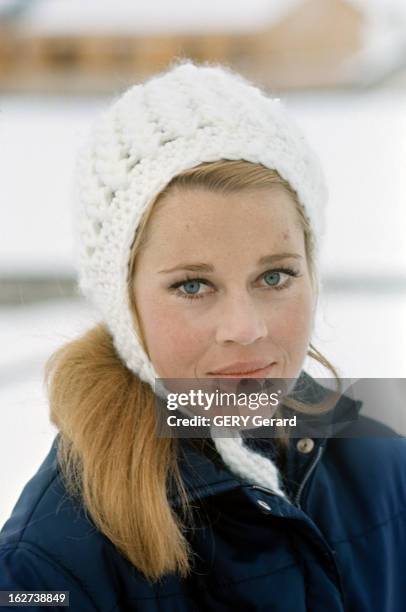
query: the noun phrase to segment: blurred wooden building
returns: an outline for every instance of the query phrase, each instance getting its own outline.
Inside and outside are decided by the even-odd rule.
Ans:
[[[134,7],[140,12],[144,9],[141,4],[127,0],[128,15],[125,2],[114,3],[120,12],[120,23],[106,15],[104,23],[97,0],[87,0],[86,5],[93,5],[95,19],[86,19],[83,14],[84,4],[75,0],[30,0],[26,0],[25,11],[20,7],[13,16],[0,21],[0,90],[90,93],[108,92],[119,89],[167,66],[176,58],[187,57],[198,61],[223,62],[263,84],[277,90],[296,88],[327,87],[345,84],[353,78],[353,59],[361,50],[365,40],[366,17],[363,11],[350,0],[275,0],[268,5],[279,10],[265,11],[256,22],[229,23],[220,17],[215,27],[205,19],[182,24],[177,27],[167,27],[162,19],[152,27],[137,16]]]

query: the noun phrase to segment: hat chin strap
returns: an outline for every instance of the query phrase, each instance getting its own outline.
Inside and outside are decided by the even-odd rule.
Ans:
[[[225,464],[229,467],[232,472],[249,482],[268,488],[278,495],[287,500],[287,496],[280,486],[279,481],[279,471],[274,462],[264,456],[253,451],[246,446],[238,430],[224,428],[224,434],[228,437],[219,437],[217,432],[221,432],[221,428],[215,427],[216,436],[212,425],[211,430],[211,436],[216,447]]]
[[[279,483],[280,477],[279,470],[272,460],[252,450],[246,446],[239,430],[234,428],[221,427],[212,425],[210,428],[210,435],[218,452],[226,466],[235,474],[246,481],[269,489],[277,495],[289,501],[286,494],[282,489]],[[167,397],[168,390],[161,379],[155,380],[155,392],[163,399]],[[188,416],[193,416],[194,413],[185,406],[181,406],[178,410]]]

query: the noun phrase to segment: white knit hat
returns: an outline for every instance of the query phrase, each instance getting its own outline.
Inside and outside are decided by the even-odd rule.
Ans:
[[[80,289],[98,309],[111,332],[116,350],[127,367],[157,391],[155,381],[159,377],[144,350],[133,326],[127,285],[130,251],[135,233],[145,209],[174,176],[201,163],[223,159],[252,161],[277,171],[297,193],[314,231],[317,256],[324,227],[324,207],[328,196],[320,164],[300,131],[282,107],[280,100],[269,97],[238,74],[222,66],[198,66],[187,60],[168,71],[126,91],[97,121],[78,161],[76,188],[78,201],[76,242]],[[215,440],[217,448],[226,462],[226,448],[238,454],[232,459],[233,471],[247,453],[267,462],[268,472],[270,461],[241,446],[241,437]],[[265,483],[278,492],[277,476],[265,477]],[[256,480],[264,484],[264,476],[257,475]],[[247,476],[247,470],[243,465],[241,475]],[[260,473],[267,471],[261,463]],[[252,465],[248,472],[252,478]]]

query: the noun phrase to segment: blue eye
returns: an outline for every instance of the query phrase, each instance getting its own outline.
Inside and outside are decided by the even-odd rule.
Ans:
[[[276,272],[274,271],[272,272],[267,272],[264,276],[264,278],[269,285],[273,286],[278,284],[280,280],[281,275],[280,272]],[[270,279],[270,278],[273,280],[269,281],[267,279],[267,278]]]
[[[193,294],[191,295],[198,293],[201,282],[195,279],[194,280],[190,280],[184,283],[183,287],[185,288],[186,293]],[[189,290],[191,291],[188,291],[188,285],[189,286]]]
[[[175,291],[180,297],[193,300],[205,298],[206,293],[199,292],[202,286],[207,286],[208,284],[205,279],[197,278],[187,278],[179,282],[172,285],[170,289]]]

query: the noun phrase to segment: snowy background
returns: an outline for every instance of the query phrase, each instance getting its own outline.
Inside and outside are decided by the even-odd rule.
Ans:
[[[0,93],[0,158],[1,180],[0,229],[0,282],[12,279],[50,278],[57,299],[32,302],[25,281],[11,304],[0,300],[0,522],[0,527],[9,514],[25,482],[36,470],[47,452],[56,432],[48,420],[48,408],[42,380],[44,363],[52,351],[97,321],[97,314],[80,297],[66,297],[61,284],[74,277],[72,225],[71,221],[72,179],[75,154],[95,116],[110,102],[108,97],[11,96]],[[314,343],[347,378],[406,378],[406,80],[369,90],[296,93],[284,96],[286,103],[322,159],[330,188],[330,199],[327,215],[327,231],[322,252],[321,265],[324,293],[321,300]],[[401,429],[406,429],[406,418],[393,412],[383,397],[379,418]],[[391,386],[392,392],[404,398],[404,387]],[[311,373],[320,376],[324,373],[317,368]],[[4,283],[0,298],[6,294]]]

